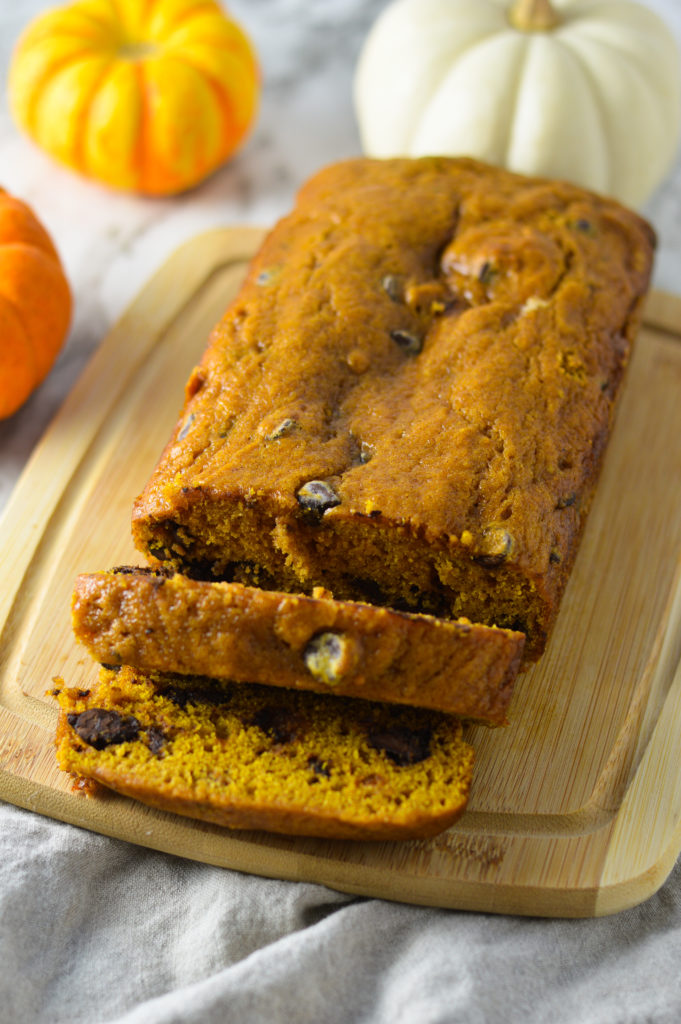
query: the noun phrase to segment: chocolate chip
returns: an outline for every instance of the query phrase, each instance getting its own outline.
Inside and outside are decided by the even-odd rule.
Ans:
[[[572,493],[564,497],[559,498],[556,503],[556,509],[563,509],[571,506],[575,504],[576,500],[576,494]]]
[[[168,549],[159,541],[151,541],[148,546],[148,549],[151,556],[161,561],[167,561],[171,559],[172,555]]]
[[[291,743],[298,739],[302,730],[302,723],[298,718],[282,708],[266,705],[257,711],[252,720],[252,724],[272,737],[279,744]]]
[[[374,446],[364,441],[360,442],[359,458],[360,464],[366,464],[370,461],[374,454],[375,449]]]
[[[204,704],[216,706],[229,703],[230,693],[228,689],[213,681],[203,686],[181,687],[171,685],[160,691],[160,695],[167,699],[177,706],[183,709],[189,704],[200,706]]]
[[[266,441],[270,441],[277,440],[292,433],[298,426],[297,422],[294,418],[287,417],[270,433],[264,437]]]
[[[123,717],[114,710],[91,708],[81,713],[68,715],[68,722],[83,741],[98,750],[104,749],[106,746],[136,740],[139,733],[139,722],[132,716]]]
[[[473,558],[475,562],[485,568],[495,568],[510,559],[515,548],[515,541],[513,537],[508,531],[498,527],[491,527],[483,531],[482,538],[483,550]]]
[[[299,505],[306,510],[318,512],[323,512],[340,504],[341,500],[327,483],[321,480],[313,480],[306,483],[297,491],[296,496]]]
[[[490,284],[497,272],[490,261],[485,261],[482,265],[478,274],[478,280],[483,284]]]
[[[169,519],[164,521],[160,525],[164,535],[165,543],[154,541],[149,544],[149,550],[152,555],[162,561],[168,561],[179,556],[182,561],[183,572],[192,578],[202,580],[209,580],[214,579],[212,562],[196,553],[197,541],[186,525]],[[170,567],[155,570],[156,575],[163,577],[171,577],[175,571]]]
[[[404,288],[402,279],[395,275],[391,274],[387,274],[382,278],[381,285],[383,289],[392,301],[397,302],[403,301],[404,297]]]
[[[152,754],[156,755],[161,751],[164,746],[166,741],[166,737],[162,730],[155,726],[151,726],[147,731],[147,745]]]
[[[192,697],[192,693],[189,689],[185,690],[171,686],[162,690],[160,693],[161,696],[177,706],[183,708],[189,703],[201,703],[196,696]]]
[[[579,231],[590,236],[595,236],[596,232],[594,225],[587,218],[579,218],[574,223],[574,227]]]
[[[328,778],[331,775],[329,763],[323,760],[316,755],[310,755],[307,761],[308,766],[314,774]]]
[[[263,269],[257,276],[256,279],[256,284],[260,286],[265,286],[275,281],[279,276],[281,272],[281,267],[277,265]]]
[[[414,334],[404,330],[398,329],[390,331],[390,337],[404,352],[410,355],[414,355],[419,354],[422,350],[423,343],[421,338]]]
[[[312,676],[329,686],[333,686],[342,678],[353,665],[351,645],[351,641],[344,635],[331,632],[323,632],[313,637],[307,646],[303,654],[303,659],[306,667]]]
[[[482,567],[488,569],[497,567],[502,564],[505,560],[504,556],[500,554],[496,555],[482,555],[474,556],[473,560]]]
[[[425,760],[430,754],[431,732],[428,728],[413,730],[401,725],[394,725],[383,728],[376,726],[369,727],[368,742],[371,747],[383,751],[397,766],[406,766]]]
[[[189,431],[194,421],[195,417],[192,412],[187,418],[178,435],[177,440],[181,441],[185,438]]]
[[[555,549],[551,549],[549,556],[549,564],[559,564],[562,560],[559,552]]]

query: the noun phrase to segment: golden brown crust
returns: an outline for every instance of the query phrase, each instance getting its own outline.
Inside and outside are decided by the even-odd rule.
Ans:
[[[473,766],[473,749],[462,740],[461,724],[445,715],[242,684],[218,698],[211,680],[160,674],[143,674],[124,666],[119,672],[102,669],[98,685],[90,693],[65,689],[57,695],[61,708],[57,736],[57,754],[60,768],[162,809],[229,827],[335,838],[392,839],[428,837],[445,829],[460,817],[466,807]]]
[[[198,582],[178,574],[171,576],[127,568],[78,576],[72,604],[74,634],[100,663],[215,677],[426,707],[495,724],[504,724],[523,650],[523,634],[460,622],[444,621],[364,604],[334,601],[329,595],[304,596],[248,588],[238,584]]]
[[[188,383],[186,407],[155,473],[135,506],[133,527],[136,544],[151,558],[196,576],[230,578],[293,591],[327,585],[337,597],[382,602],[526,630],[530,657],[539,655],[556,615],[593,493],[650,271],[654,236],[645,222],[616,203],[567,184],[526,179],[470,160],[428,158],[414,161],[352,161],[324,170],[302,189],[297,209],[274,229],[256,258],[242,291],[213,333],[211,345]],[[312,508],[305,487],[316,485]]]
[[[192,798],[190,790],[175,792],[168,795],[161,793],[133,772],[100,767],[94,770],[93,779],[98,783],[121,794],[158,809],[237,830],[259,830],[291,835],[350,840],[384,840],[425,839],[439,834],[454,824],[462,815],[465,809],[463,800],[454,812],[450,809],[440,814],[415,814],[406,822],[391,822],[388,818],[367,823],[342,820],[322,807],[314,811],[293,809],[272,804],[257,806],[253,800],[225,807],[204,803]]]

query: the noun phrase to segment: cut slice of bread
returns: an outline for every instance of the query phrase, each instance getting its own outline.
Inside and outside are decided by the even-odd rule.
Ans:
[[[436,712],[246,684],[218,684],[207,678],[142,672],[125,665],[117,670],[101,668],[98,684],[90,691],[64,689],[56,692],[61,708],[57,733],[57,758],[62,769],[158,808],[232,828],[259,829],[292,834],[355,839],[393,839],[431,836],[449,827],[465,810],[472,773],[474,751],[463,739],[460,721]]]
[[[182,575],[124,567],[115,570],[78,576],[73,599],[73,623],[75,634],[97,661],[112,665],[128,664],[140,669],[194,674],[430,708],[494,724],[504,724],[523,650],[523,633],[398,611],[355,602],[337,601],[322,591],[310,596],[263,590],[232,583],[196,581]]]

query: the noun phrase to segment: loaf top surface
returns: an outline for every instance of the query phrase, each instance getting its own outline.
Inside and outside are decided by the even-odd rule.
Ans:
[[[495,558],[501,546],[526,575],[536,578],[562,572],[581,522],[580,498],[593,485],[650,274],[654,237],[646,222],[614,202],[567,184],[528,179],[466,159],[428,158],[419,160],[349,161],[323,170],[302,189],[296,209],[273,230],[253,263],[243,289],[213,333],[210,346],[187,386],[187,406],[133,517],[160,520],[211,500],[259,503],[275,516],[298,515],[299,493],[309,481],[324,481],[338,502],[323,513],[328,520],[376,515],[383,523],[402,524],[429,543],[462,544]]]

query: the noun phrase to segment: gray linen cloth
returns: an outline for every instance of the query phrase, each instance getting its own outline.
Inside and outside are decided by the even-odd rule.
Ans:
[[[492,1024],[522,1020],[524,1024],[677,1024],[681,1019],[681,861],[661,890],[643,905],[610,918],[576,921],[494,916],[417,907],[342,895],[318,885],[262,879],[150,851],[0,804],[0,1023],[5,1024],[105,1024],[259,1024],[345,1024],[356,1021],[371,1024]]]

